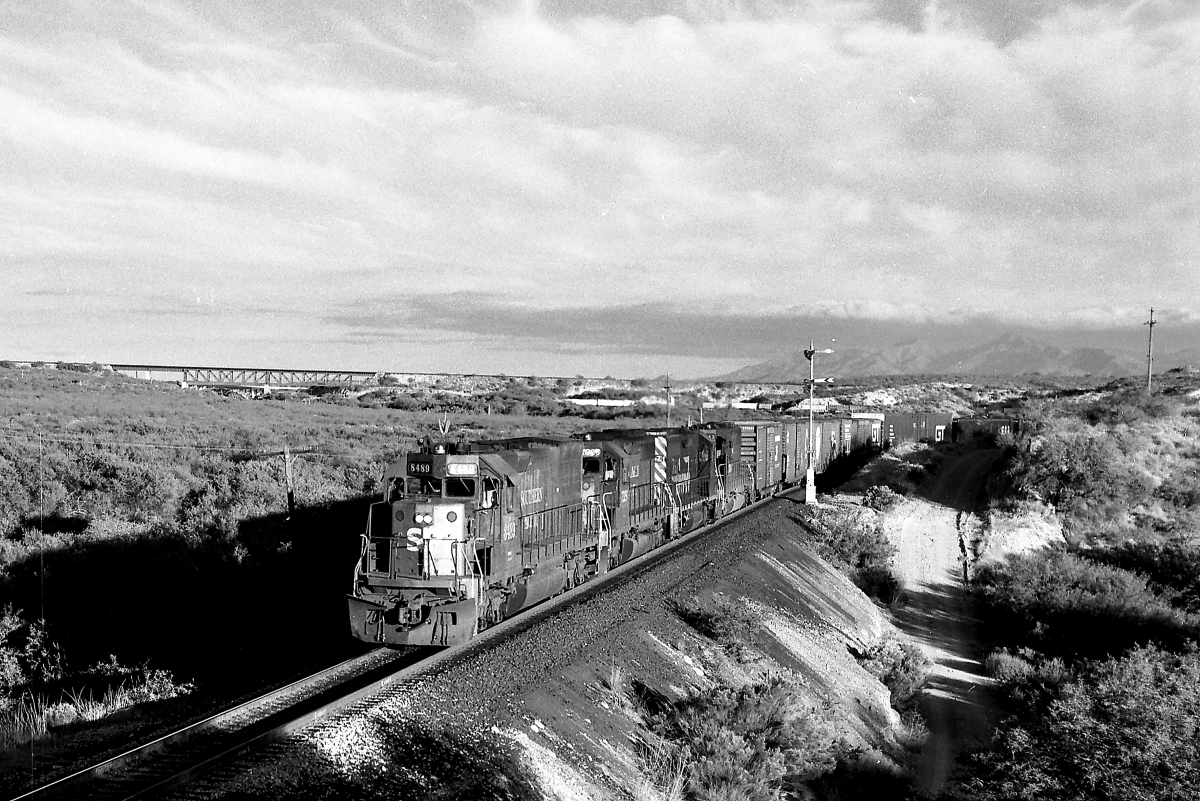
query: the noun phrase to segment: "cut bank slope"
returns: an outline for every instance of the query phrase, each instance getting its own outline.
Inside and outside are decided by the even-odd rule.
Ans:
[[[381,702],[353,717],[315,728],[287,746],[236,770],[204,796],[338,798],[359,796],[586,799],[651,798],[661,791],[664,769],[645,760],[646,731],[632,699],[667,701],[769,676],[790,675],[839,740],[862,751],[869,762],[885,769],[904,753],[894,736],[901,723],[889,704],[888,689],[859,665],[851,651],[863,653],[892,630],[881,611],[850,582],[807,549],[804,521],[811,510],[783,497],[731,523],[623,585],[568,610],[492,650],[445,671],[400,698]],[[731,649],[701,634],[678,613],[680,605],[712,609],[718,597],[752,613],[747,650]]]

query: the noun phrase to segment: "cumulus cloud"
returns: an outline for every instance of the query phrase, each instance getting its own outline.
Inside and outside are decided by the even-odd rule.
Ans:
[[[39,4],[20,8],[0,37],[0,138],[0,251],[9,267],[0,282],[10,298],[43,298],[70,275],[75,292],[120,290],[134,304],[180,309],[205,286],[223,287],[225,346],[236,351],[236,334],[287,344],[295,326],[255,311],[265,303],[310,321],[302,347],[342,341],[346,355],[391,336],[458,333],[478,344],[492,325],[512,352],[543,364],[575,358],[552,343],[594,343],[627,354],[661,351],[661,315],[631,315],[627,309],[666,308],[676,329],[716,327],[741,344],[721,350],[729,358],[772,346],[763,330],[713,320],[759,314],[766,319],[999,322],[1026,325],[1112,325],[1155,303],[1186,319],[1200,314],[1198,185],[1200,15],[1191,4],[1153,0],[1129,4],[967,0],[798,3],[601,2],[341,4],[337,9],[309,2],[257,7],[206,0],[196,3]],[[143,346],[122,334],[136,318],[115,308],[112,348]],[[45,338],[75,337],[76,348],[105,339],[46,327]],[[615,340],[600,321],[623,319],[623,336]],[[592,320],[564,339],[561,320]],[[702,359],[699,349],[679,343],[676,355]],[[444,348],[445,369],[455,369],[455,350]]]

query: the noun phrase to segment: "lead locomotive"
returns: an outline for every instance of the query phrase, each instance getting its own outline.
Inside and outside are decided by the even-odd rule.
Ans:
[[[349,600],[350,623],[355,638],[386,645],[455,645],[520,611],[651,550],[666,541],[798,481],[806,469],[807,427],[794,423],[743,422],[691,428],[599,431],[576,438],[527,438],[424,446],[387,469],[384,498],[372,505]],[[854,446],[842,421],[828,420],[817,428],[812,450],[817,468]]]

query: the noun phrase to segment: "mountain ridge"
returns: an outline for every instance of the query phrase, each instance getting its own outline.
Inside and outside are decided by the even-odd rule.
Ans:
[[[931,375],[1012,376],[1030,374],[1073,376],[1091,375],[1112,376],[1144,374],[1146,367],[1145,355],[1127,350],[1096,347],[1064,348],[1022,333],[1008,333],[976,345],[940,344],[922,338],[876,349],[850,348],[840,349],[817,356],[816,371],[818,376]],[[718,376],[712,380],[765,383],[801,381],[808,378],[809,366],[802,351],[798,350]],[[1200,364],[1200,347],[1155,354],[1156,372],[1174,367]]]

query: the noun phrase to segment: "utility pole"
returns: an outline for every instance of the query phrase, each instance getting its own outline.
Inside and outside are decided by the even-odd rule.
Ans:
[[[669,371],[666,375],[666,382],[664,388],[666,395],[667,419],[666,425],[669,429],[671,425],[671,392],[670,394],[671,387],[669,377]]]
[[[829,354],[833,353],[832,349],[815,350],[815,342],[810,340],[810,349],[805,350],[804,354],[810,365],[810,375],[808,380],[809,392],[809,419],[807,449],[807,462],[805,492],[805,504],[816,503],[815,472],[814,462],[815,458],[814,411],[815,399],[814,387],[816,382],[814,365],[816,353]]]
[[[288,444],[285,440],[283,457],[284,455],[285,479],[288,514],[289,521],[295,514],[295,498],[292,463],[292,458]]]
[[[1142,324],[1149,327],[1149,339],[1147,359],[1147,393],[1149,394],[1152,388],[1153,340],[1153,328],[1157,323],[1154,319],[1154,310],[1151,306],[1149,321]]]

